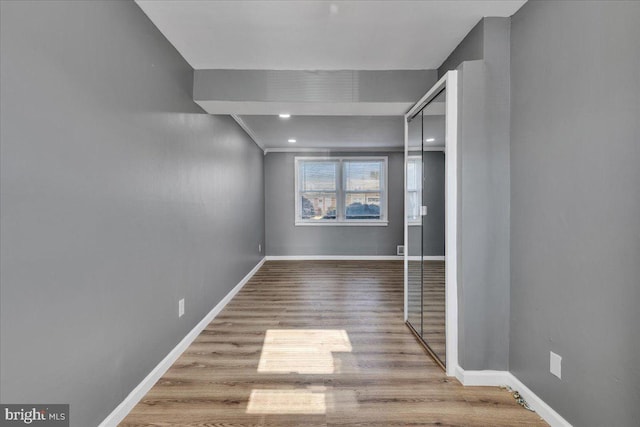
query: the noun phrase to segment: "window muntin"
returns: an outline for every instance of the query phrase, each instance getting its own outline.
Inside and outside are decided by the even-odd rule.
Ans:
[[[346,225],[387,225],[387,206],[386,202],[387,186],[387,157],[333,157],[329,158],[295,157],[296,193],[296,225],[323,224]]]

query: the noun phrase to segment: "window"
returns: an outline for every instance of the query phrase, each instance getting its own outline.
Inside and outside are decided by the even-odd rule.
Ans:
[[[420,212],[422,201],[422,182],[422,160],[420,156],[409,156],[407,159],[407,173],[406,177],[407,181],[407,202],[406,206],[407,214],[407,219],[410,225],[411,224],[421,223],[421,212]]]
[[[387,157],[331,157],[327,158],[315,157],[295,157],[296,225],[387,225],[387,180],[386,175]]]

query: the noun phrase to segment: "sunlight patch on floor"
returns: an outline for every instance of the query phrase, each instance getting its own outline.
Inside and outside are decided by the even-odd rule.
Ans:
[[[258,368],[258,372],[265,373],[332,374],[336,369],[332,352],[351,352],[352,348],[349,338],[345,330],[287,330],[269,329],[266,333]]]
[[[325,393],[311,390],[284,390],[254,389],[251,393],[246,412],[250,414],[326,414]]]

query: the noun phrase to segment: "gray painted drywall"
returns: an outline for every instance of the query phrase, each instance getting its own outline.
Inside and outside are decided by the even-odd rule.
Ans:
[[[459,48],[461,52],[454,51],[448,60],[451,65],[460,64],[460,124],[458,148],[459,188],[458,288],[459,294],[459,363],[464,369],[473,370],[493,369],[508,370],[509,308],[509,196],[509,56],[510,25],[509,18],[484,18],[465,39]],[[483,60],[468,61],[476,58],[480,52]],[[447,62],[439,70],[445,74]]]
[[[512,19],[511,234],[511,311],[510,370],[525,384],[575,426],[636,426],[640,417],[640,241],[640,69],[640,2],[547,2],[529,1]],[[563,356],[561,380],[549,374],[549,350]]]
[[[484,45],[484,25],[485,19],[483,17],[465,37],[462,41],[452,52],[448,57],[441,65],[438,69],[438,79],[442,77],[447,71],[456,69],[463,61],[479,60],[483,59]]]
[[[295,70],[219,70],[196,70],[194,74],[194,99],[199,101],[266,102],[328,102],[332,103],[357,102],[411,103],[417,101],[420,93],[425,93],[436,79],[437,70],[317,70],[313,71]]]
[[[403,183],[404,153],[400,152],[379,152],[333,153],[338,156],[360,156],[381,155],[388,156],[388,198],[389,220],[387,226],[295,226],[294,198],[294,156],[328,156],[331,152],[315,153],[273,153],[265,155],[265,209],[266,231],[266,254],[272,256],[311,255],[396,255],[396,245],[403,245],[403,194],[404,190]]]
[[[437,70],[238,70],[218,69],[216,70],[196,70],[194,82],[194,100],[206,111],[213,114],[220,113],[240,115],[277,115],[284,111],[296,116],[308,115],[313,116],[402,116],[417,100],[417,94],[425,93],[437,78]],[[371,149],[381,150],[380,146]]]
[[[98,2],[0,2],[0,60],[1,239],[0,390],[3,403],[71,403],[71,427],[97,426],[184,336],[259,262],[258,243],[264,242],[263,191],[263,154],[231,118],[205,115],[191,100],[192,70],[133,2]],[[186,315],[179,319],[177,315],[179,297],[186,300]]]

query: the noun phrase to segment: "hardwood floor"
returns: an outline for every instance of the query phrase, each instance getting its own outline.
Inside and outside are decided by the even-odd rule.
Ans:
[[[119,426],[355,426],[547,426],[537,415],[520,407],[507,391],[491,387],[462,387],[457,380],[448,378],[418,343],[403,322],[403,262],[389,261],[268,261],[195,341],[123,421]]]
[[[439,359],[444,362],[446,358],[445,299],[445,261],[424,261],[423,274],[423,311],[423,337],[426,342]]]
[[[414,329],[416,334],[421,335],[424,341],[444,366],[446,359],[446,339],[445,318],[446,314],[445,289],[445,261],[423,261],[421,266],[421,261],[413,262],[409,261],[409,322]]]

